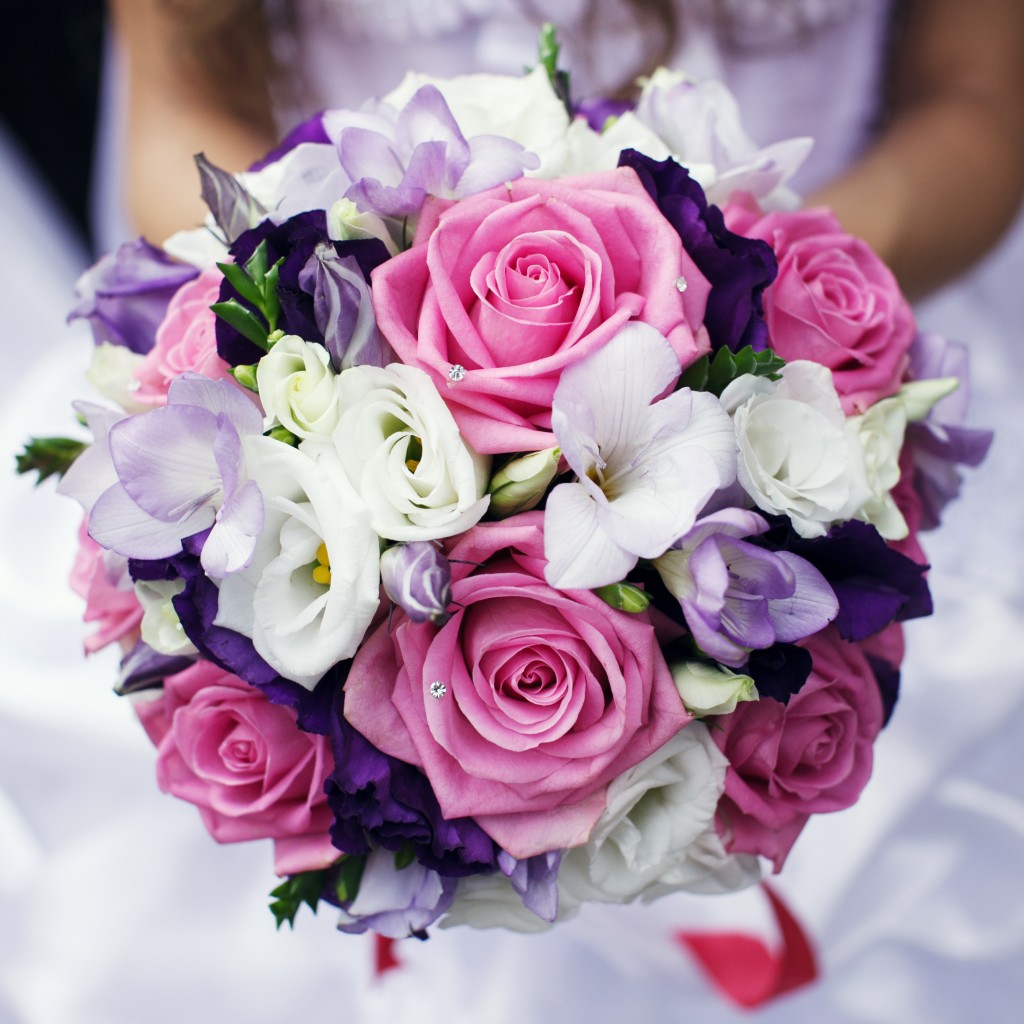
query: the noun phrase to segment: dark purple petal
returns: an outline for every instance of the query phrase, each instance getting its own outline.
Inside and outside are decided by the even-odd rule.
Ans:
[[[790,697],[800,691],[810,674],[812,666],[811,654],[802,648],[788,643],[778,643],[768,649],[752,651],[745,670],[755,683],[760,698],[768,697],[787,705]]]
[[[120,663],[119,680],[115,692],[122,696],[128,694],[161,687],[166,677],[183,671],[195,662],[195,657],[182,655],[169,655],[158,652],[140,639],[125,656]]]
[[[883,727],[889,723],[895,708],[899,695],[901,676],[900,668],[886,660],[869,654],[866,656],[880,690],[883,707]]]
[[[601,132],[609,121],[619,117],[625,113],[635,109],[636,103],[631,101],[597,97],[580,100],[574,106],[572,115],[584,117],[594,131]]]
[[[330,140],[323,126],[322,112],[318,112],[292,129],[285,137],[282,142],[250,167],[250,171],[258,171],[279,160],[292,150],[303,143],[329,144]]]
[[[735,352],[749,345],[759,351],[767,347],[768,336],[763,314],[763,292],[777,275],[777,263],[771,247],[766,242],[741,236],[727,230],[721,210],[708,204],[702,189],[683,167],[670,158],[659,162],[633,150],[626,150],[620,155],[619,166],[631,167],[666,218],[678,232],[684,247],[711,285],[705,316],[705,322],[714,351],[724,346]]]
[[[170,300],[182,285],[198,276],[197,268],[172,260],[167,254],[140,238],[122,245],[112,253],[106,255],[80,277],[76,285],[79,302],[69,316],[68,321],[83,318],[89,321],[96,345],[106,342],[124,346],[139,354],[145,354],[154,346],[157,329],[165,317]]]

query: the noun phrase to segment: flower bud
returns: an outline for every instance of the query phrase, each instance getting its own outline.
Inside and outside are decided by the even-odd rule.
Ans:
[[[497,518],[503,518],[533,509],[539,504],[557,473],[561,452],[560,448],[556,447],[521,456],[507,463],[492,479],[489,486],[491,497],[490,510]]]
[[[428,622],[440,625],[449,617],[447,607],[451,599],[451,569],[447,558],[441,550],[430,542],[416,541],[390,547],[383,552],[380,559],[381,580],[387,596],[406,613],[410,620],[417,623]]]
[[[345,241],[376,238],[383,242],[392,256],[396,255],[398,250],[383,220],[375,214],[368,212],[361,212],[354,201],[343,198],[336,201],[327,212],[328,235],[332,240]]]
[[[669,666],[674,682],[687,711],[698,717],[731,713],[739,702],[757,700],[758,695],[753,678],[700,662],[681,662]]]

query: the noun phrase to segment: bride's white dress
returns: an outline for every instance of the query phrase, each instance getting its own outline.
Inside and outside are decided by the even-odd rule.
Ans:
[[[484,1023],[679,1019],[712,1022],[750,1019],[724,1002],[670,937],[677,928],[715,924],[772,935],[764,902],[757,891],[716,899],[671,898],[644,908],[586,908],[579,918],[540,937],[458,929],[399,946],[403,967],[374,981],[370,941],[334,934],[331,910],[300,914],[295,931],[275,933],[264,896],[274,883],[269,843],[218,847],[206,834],[194,809],[156,791],[151,750],[128,705],[110,693],[116,662],[110,651],[82,661],[80,604],[64,586],[73,553],[77,506],[9,477],[0,494],[0,1024],[172,1024],[188,1020]],[[975,421],[999,431],[987,465],[972,478],[938,534],[928,537],[937,615],[911,625],[901,704],[878,744],[876,774],[856,808],[812,820],[776,884],[812,935],[821,957],[822,981],[763,1009],[754,1019],[789,1024],[998,1024],[1017,1020],[1024,994],[1020,964],[1024,946],[1024,623],[1021,437],[1015,377],[1017,329],[1024,320],[1024,229],[1020,225],[979,271],[920,310],[922,322],[972,344]],[[808,132],[820,143],[798,186],[811,189],[846,164],[870,128],[887,6],[877,0],[804,0],[807,15],[822,22],[803,44],[777,44],[765,55],[721,51],[699,25],[688,32],[679,64],[699,75],[720,74],[736,89],[751,133],[762,142]],[[62,323],[82,258],[6,143],[0,143],[0,187],[19,201],[0,204],[0,306],[6,314],[6,372],[0,380],[0,448],[11,455],[28,433],[66,433],[70,399],[83,396],[89,338]],[[304,36],[323,99],[349,103],[391,87],[408,64],[447,75],[476,64],[513,72],[531,55],[533,32],[504,0],[349,0],[339,29]],[[627,43],[621,35],[590,53],[590,81],[601,87]],[[569,0],[535,0],[541,15],[581,5]],[[745,0],[750,20],[777,5]]]

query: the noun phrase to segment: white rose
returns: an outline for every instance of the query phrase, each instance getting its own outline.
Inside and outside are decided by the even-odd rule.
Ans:
[[[862,448],[867,482],[872,495],[857,512],[855,517],[875,526],[883,537],[889,540],[898,540],[906,537],[909,531],[907,524],[890,493],[900,479],[899,459],[907,421],[906,408],[898,396],[879,401],[870,407],[863,415],[849,418],[848,426]]]
[[[559,875],[559,890],[572,900],[626,903],[640,897],[649,900],[673,891],[724,892],[755,881],[758,873],[756,857],[741,859],[727,855],[714,832],[713,818],[724,784],[727,760],[714,743],[706,726],[692,722],[659,750],[612,782],[607,792],[607,806],[586,845],[568,851],[563,858]]]
[[[159,653],[171,656],[198,654],[197,649],[187,637],[172,603],[173,598],[185,589],[185,581],[179,580],[140,580],[135,582],[134,588],[136,596],[143,610],[141,625],[141,638],[150,647]]]
[[[257,364],[256,376],[260,399],[266,414],[265,428],[281,424],[298,437],[329,436],[338,424],[341,408],[329,355],[324,345],[309,343],[294,335],[284,335]]]
[[[398,541],[430,540],[462,533],[481,519],[488,506],[487,487],[490,459],[475,453],[464,441],[451,414],[428,375],[418,368],[395,363],[385,368],[362,365],[345,370],[337,379],[344,413],[332,437],[344,467],[370,512],[372,528],[382,537]]]
[[[539,157],[541,167],[529,173],[531,177],[549,178],[565,174],[566,133],[571,121],[564,105],[553,92],[545,70],[539,66],[525,76],[510,76],[479,74],[442,79],[414,72],[409,72],[396,89],[384,97],[384,102],[401,110],[419,89],[428,84],[436,86],[442,94],[465,138],[486,135],[511,139]]]
[[[305,441],[298,449],[260,435],[242,439],[247,470],[264,495],[265,524],[248,567],[227,576],[221,583],[216,623],[251,637],[258,653],[283,676],[311,689],[330,667],[355,653],[379,604],[379,539],[370,527],[367,509],[349,482],[333,447],[325,442]]]
[[[833,523],[852,518],[872,495],[866,479],[862,447],[848,428],[829,370],[820,364],[797,360],[783,367],[781,380],[773,382],[747,375],[732,382],[723,392],[720,400],[733,417],[739,452],[737,474],[740,484],[761,510],[788,516],[800,537],[822,537]]]

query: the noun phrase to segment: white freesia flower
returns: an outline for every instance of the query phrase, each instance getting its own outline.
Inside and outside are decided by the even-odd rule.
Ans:
[[[706,726],[692,722],[659,750],[612,782],[607,793],[607,806],[587,844],[565,853],[559,873],[559,890],[572,900],[626,903],[640,897],[646,901],[678,890],[709,893],[730,891],[755,882],[759,876],[756,857],[736,857],[726,854],[714,831],[713,818],[724,784],[727,760],[714,743]]]
[[[811,138],[794,138],[760,148],[746,135],[735,98],[724,84],[715,80],[697,82],[680,72],[659,67],[645,83],[636,111],[636,119],[659,137],[674,157],[687,168],[704,189],[710,203],[723,204],[736,190],[752,194],[766,210],[795,208],[799,198],[784,185],[806,158],[812,146]],[[652,157],[658,155],[644,147]]]
[[[873,405],[862,415],[850,418],[848,426],[862,448],[867,482],[871,492],[870,497],[856,513],[856,517],[875,526],[883,537],[889,540],[897,540],[906,537],[909,531],[907,524],[890,493],[900,479],[899,459],[907,422],[906,408],[898,396],[881,400]]]
[[[138,580],[134,586],[135,593],[143,610],[141,625],[141,638],[150,647],[159,653],[171,656],[198,654],[197,649],[187,637],[172,603],[173,598],[185,589],[185,580]]]
[[[399,541],[432,540],[463,532],[480,520],[488,506],[487,487],[490,459],[474,452],[464,441],[451,414],[428,375],[418,368],[397,363],[384,368],[362,365],[345,370],[337,379],[344,413],[332,438],[345,469],[369,510],[373,529],[382,537]]]
[[[748,676],[701,662],[681,662],[670,666],[674,682],[687,711],[699,717],[732,713],[739,702],[757,700],[758,695],[753,679]]]
[[[540,167],[528,173],[529,177],[552,178],[564,174],[567,155],[566,132],[571,122],[564,105],[553,92],[545,70],[539,66],[525,76],[507,76],[488,74],[476,74],[444,79],[410,71],[396,89],[383,98],[383,102],[399,109],[403,108],[420,88],[427,84],[436,86],[446,101],[462,133],[467,139],[477,136],[498,136],[511,139],[539,157]]]
[[[89,367],[86,371],[86,378],[99,393],[114,402],[129,414],[143,412],[153,407],[136,400],[133,396],[139,385],[135,375],[145,357],[133,352],[125,346],[104,342],[94,347]]]
[[[800,537],[822,537],[833,523],[852,518],[871,497],[865,471],[863,450],[856,436],[848,428],[829,370],[820,364],[796,360],[783,367],[781,380],[774,382],[746,375],[732,382],[721,394],[722,405],[732,414],[739,452],[736,478],[761,510],[788,516]]]
[[[370,527],[368,511],[351,485],[332,445],[310,439],[298,449],[266,437],[256,436],[243,439],[247,468],[265,497],[265,524],[248,567],[222,580],[216,623],[251,637],[258,653],[283,676],[311,689],[328,668],[354,654],[379,604],[379,539]]]
[[[341,408],[329,354],[324,345],[309,343],[294,335],[282,336],[258,363],[256,376],[260,399],[266,414],[265,428],[281,424],[298,437],[329,436],[338,424]]]

